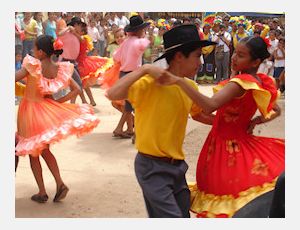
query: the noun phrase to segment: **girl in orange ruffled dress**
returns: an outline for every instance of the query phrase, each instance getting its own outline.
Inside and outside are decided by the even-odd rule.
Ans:
[[[79,74],[82,80],[83,87],[88,96],[90,100],[90,105],[96,106],[96,104],[91,91],[90,87],[96,84],[99,79],[104,74],[106,70],[110,69],[113,65],[113,60],[105,57],[95,56],[87,56],[87,52],[93,49],[93,44],[91,38],[87,34],[87,23],[82,22],[78,26],[74,27],[74,33],[80,41],[80,51],[77,60],[78,64],[78,68]]]
[[[72,77],[74,66],[68,62],[63,62],[53,63],[51,59],[52,55],[58,55],[62,53],[62,44],[59,40],[55,42],[51,36],[41,35],[36,39],[34,49],[34,57],[28,55],[24,58],[22,68],[16,73],[15,82],[25,78],[26,82],[25,92],[19,106],[17,125],[17,133],[18,143],[16,147],[16,155],[21,156],[29,155],[30,159],[31,168],[39,188],[39,192],[31,197],[32,200],[41,203],[47,202],[48,198],[45,188],[39,156],[43,157],[55,179],[57,187],[57,191],[53,201],[58,202],[66,196],[69,189],[62,180],[56,160],[49,148],[50,144],[57,142],[71,135],[75,135],[80,136],[90,132],[98,125],[99,121],[94,114],[91,106],[87,104],[79,105],[75,104],[63,103],[75,97],[80,91],[79,87]],[[51,95],[60,90],[70,86],[71,90],[68,94],[58,100],[54,100]]]
[[[210,98],[203,95],[192,88],[179,78],[169,73],[160,79],[162,84],[177,84],[202,108],[204,112],[209,114],[217,110],[211,130],[200,153],[197,166],[196,177],[197,184],[190,186],[191,194],[191,211],[195,212],[198,217],[232,217],[237,210],[255,198],[274,189],[277,178],[285,170],[285,139],[271,138],[251,135],[253,128],[257,125],[272,120],[280,114],[280,109],[276,103],[278,94],[274,79],[264,74],[257,73],[258,66],[270,55],[267,50],[267,43],[260,37],[245,37],[238,43],[232,57],[232,70],[241,73],[222,82],[214,88],[215,95]],[[258,109],[262,115],[252,118]]]

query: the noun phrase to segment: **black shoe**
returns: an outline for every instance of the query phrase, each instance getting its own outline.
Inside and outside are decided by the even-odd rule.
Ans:
[[[43,203],[47,202],[48,198],[48,197],[47,193],[46,195],[42,195],[36,194],[32,196],[31,199],[31,200],[39,203]]]
[[[58,202],[66,197],[67,193],[68,193],[69,189],[66,185],[62,184],[56,194],[53,200],[53,202]]]

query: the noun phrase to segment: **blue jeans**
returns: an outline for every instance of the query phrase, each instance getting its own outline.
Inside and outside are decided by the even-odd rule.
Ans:
[[[131,104],[128,100],[125,100],[125,111],[128,112],[133,112],[134,110]],[[127,76],[125,75],[129,73],[133,71],[126,72],[120,71],[119,79],[120,78],[121,78],[125,76]]]
[[[23,58],[28,54],[32,56],[33,56],[33,50],[34,44],[34,40],[24,40],[23,43],[23,49],[22,56]]]

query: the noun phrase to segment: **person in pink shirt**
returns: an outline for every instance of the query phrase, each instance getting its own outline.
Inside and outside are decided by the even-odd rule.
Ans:
[[[144,22],[140,15],[135,15],[130,18],[130,24],[125,27],[124,30],[128,35],[128,36],[123,42],[120,46],[115,52],[113,56],[114,61],[120,63],[120,78],[142,66],[142,57],[145,50],[150,43],[150,42],[145,36],[145,28],[151,24],[148,22]],[[125,110],[119,122],[117,127],[113,133],[115,137],[129,138],[134,135],[133,126],[133,109],[130,103],[126,99],[125,104]],[[123,127],[126,120],[128,125],[127,130],[123,133]]]
[[[80,87],[82,90],[82,82],[78,72],[78,69],[76,60],[79,54],[80,47],[80,43],[76,36],[73,34],[74,28],[73,26],[76,24],[80,24],[81,22],[76,17],[72,18],[70,23],[66,24],[66,22],[61,16],[57,22],[56,29],[56,33],[58,37],[63,43],[63,47],[64,51],[62,55],[61,54],[62,60],[63,61],[68,61],[74,64],[74,71],[72,77]],[[79,94],[82,101],[82,103],[87,103],[87,102],[82,91]],[[70,101],[72,102],[70,103],[75,103],[76,97]]]

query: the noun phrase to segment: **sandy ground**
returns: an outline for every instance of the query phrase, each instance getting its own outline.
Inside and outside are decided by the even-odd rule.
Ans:
[[[28,157],[21,157],[15,179],[15,217],[20,218],[91,218],[95,217],[102,218],[144,218],[148,216],[144,204],[142,194],[134,173],[134,159],[137,152],[129,139],[114,139],[112,136],[112,131],[115,127],[120,117],[120,113],[113,108],[105,97],[102,89],[96,87],[92,89],[97,105],[95,108],[96,115],[100,118],[101,122],[93,132],[81,138],[71,137],[56,144],[51,147],[52,152],[54,153],[58,162],[64,182],[69,186],[70,190],[66,199],[59,203],[53,203],[52,200],[55,194],[56,185],[54,180],[44,161],[41,160],[46,188],[49,198],[48,202],[44,204],[39,204],[30,200],[30,197],[37,192],[37,186],[30,168]],[[187,180],[191,182],[195,181],[195,174],[198,155],[204,141],[211,127],[201,124],[189,119],[186,134],[184,145],[184,149],[186,153],[186,160],[189,165],[189,169],[187,173]],[[284,121],[285,113],[285,106],[284,99],[280,99],[279,104],[282,109],[282,116],[267,124],[262,125],[255,130],[255,134],[265,136],[285,138],[285,125]],[[200,86],[199,90],[208,95],[212,95],[211,86]]]

